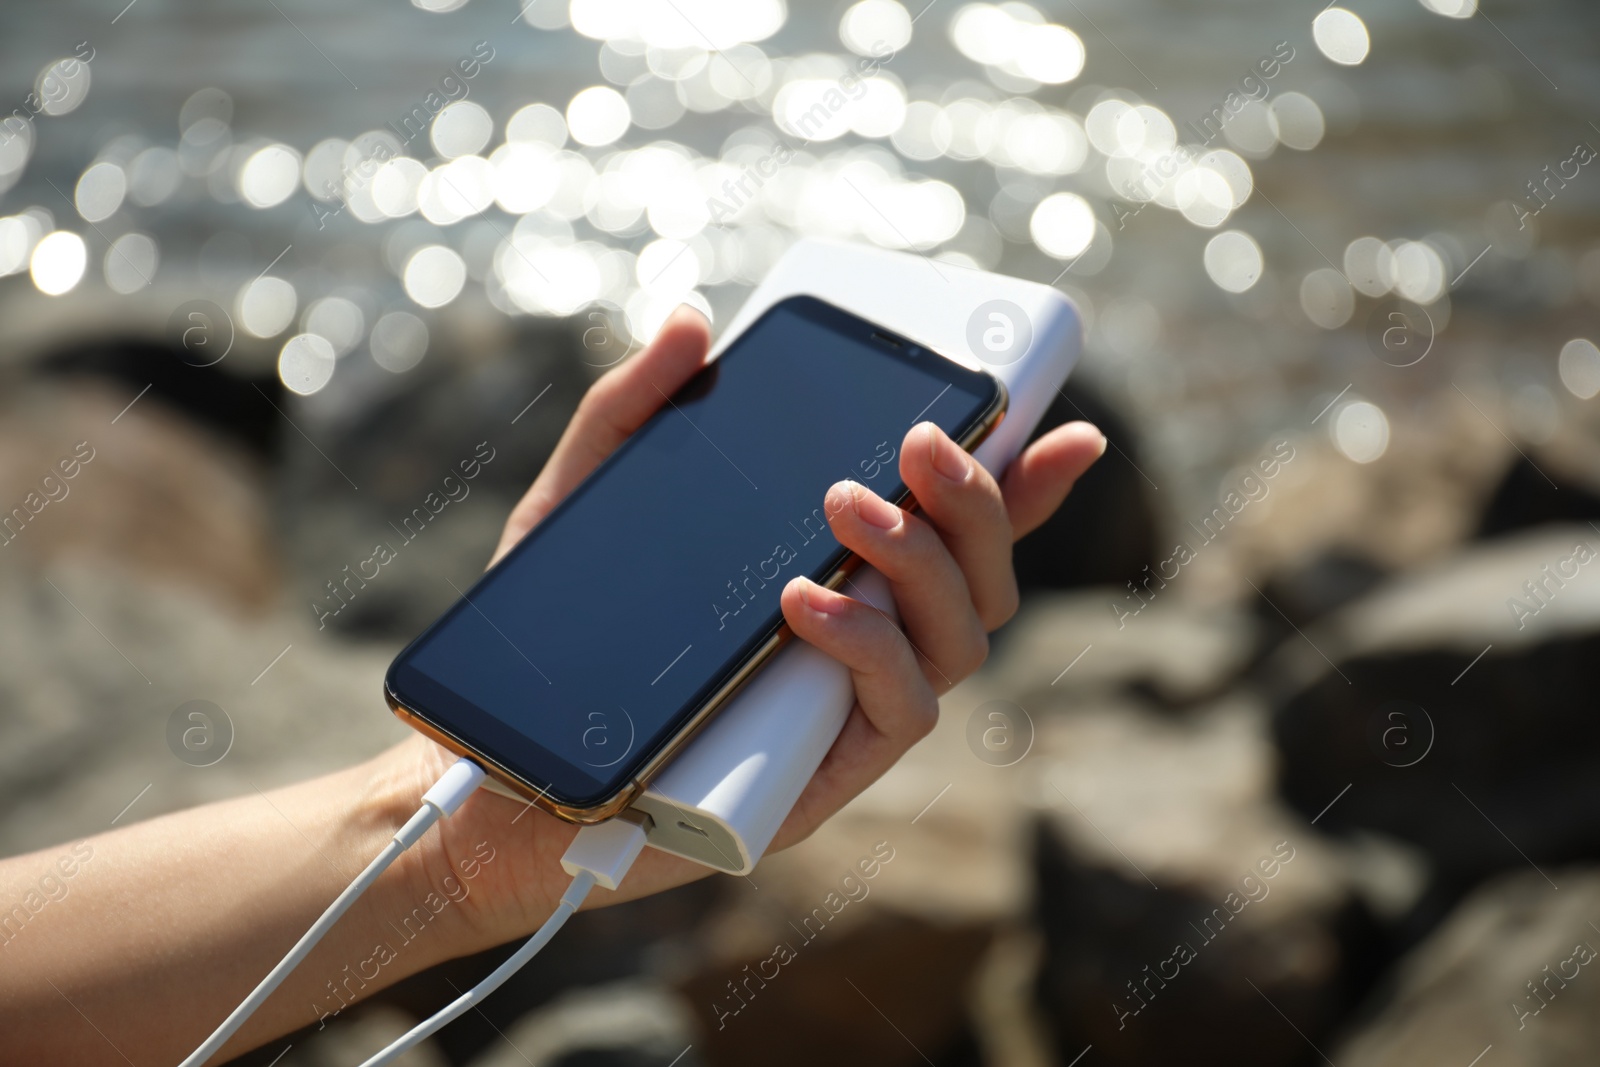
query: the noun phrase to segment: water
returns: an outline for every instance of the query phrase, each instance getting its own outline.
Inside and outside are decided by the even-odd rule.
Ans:
[[[1296,92],[1313,100],[1327,130],[1315,148],[1244,155],[1254,187],[1246,203],[1213,230],[1157,206],[1127,216],[1095,151],[1075,174],[1031,176],[977,159],[878,160],[883,169],[949,182],[965,201],[967,229],[944,245],[1004,271],[1049,282],[1068,264],[1035,248],[1025,224],[1034,204],[1052,191],[1077,192],[1090,203],[1106,232],[1059,282],[1082,301],[1092,326],[1083,372],[1133,413],[1154,461],[1178,488],[1172,509],[1203,499],[1230,466],[1278,431],[1312,432],[1309,420],[1342,389],[1383,409],[1397,440],[1415,404],[1458,381],[1471,381],[1487,416],[1521,442],[1587,422],[1582,401],[1560,383],[1556,357],[1565,340],[1590,334],[1600,290],[1600,166],[1582,167],[1540,206],[1526,186],[1571,158],[1575,143],[1600,144],[1587,104],[1600,96],[1600,68],[1591,51],[1600,11],[1575,2],[1498,5],[1467,19],[1444,18],[1416,2],[1352,3],[1371,38],[1370,53],[1355,67],[1330,62],[1312,39],[1317,6],[1230,0],[1206,5],[1150,2],[1041,5],[1044,17],[1074,29],[1088,53],[1082,74],[1062,86],[1000,88],[954,46],[950,28],[962,6],[938,2],[919,15],[910,45],[883,66],[913,100],[1029,98],[1082,118],[1107,95],[1160,107],[1192,144],[1201,117],[1263,85],[1268,105]],[[19,182],[0,197],[0,213],[41,207],[88,242],[88,281],[66,298],[42,299],[23,273],[0,281],[0,301],[18,326],[43,315],[34,337],[53,337],[61,300],[97,321],[115,321],[131,300],[105,291],[100,262],[114,237],[135,229],[156,239],[161,261],[143,308],[165,310],[198,295],[232,308],[237,289],[288,247],[273,269],[299,288],[298,314],[318,291],[340,287],[366,294],[368,328],[383,310],[416,309],[397,277],[408,250],[433,241],[460,251],[471,275],[460,300],[425,316],[440,337],[458,320],[516,304],[483,297],[495,254],[517,219],[492,207],[480,218],[442,226],[320,215],[304,187],[267,211],[239,204],[239,152],[210,176],[187,176],[171,199],[87,225],[68,203],[80,174],[100,154],[124,163],[146,145],[178,146],[180,109],[195,91],[214,86],[232,102],[226,135],[236,147],[278,141],[305,155],[321,140],[392,126],[448,83],[461,60],[492,50],[465,90],[497,122],[489,153],[516,108],[541,100],[560,110],[578,89],[602,83],[598,40],[529,26],[511,5],[475,1],[441,15],[394,3],[188,4],[139,0],[119,15],[85,3],[10,5],[0,17],[0,98],[21,108],[39,70],[88,41],[93,82],[85,102],[68,115],[34,119],[35,148]],[[1314,270],[1346,271],[1345,247],[1361,236],[1427,241],[1445,278],[1428,316],[1439,336],[1423,364],[1397,369],[1380,349],[1389,323],[1377,298],[1356,296],[1344,326],[1319,329],[1301,306],[1301,281]],[[725,316],[792,230],[759,218],[705,231],[701,292]],[[716,158],[731,135],[775,133],[767,107],[753,102],[684,117],[659,130],[630,129],[620,148],[664,140]],[[840,53],[837,8],[794,4],[782,29],[758,45],[781,69],[784,57]],[[1203,267],[1206,242],[1223,228],[1247,232],[1262,249],[1261,279],[1245,293],[1224,293]],[[657,236],[642,224],[605,231],[584,219],[548,225],[557,241],[638,252]],[[810,172],[889,139],[848,136],[812,145],[787,176]],[[602,297],[624,307],[640,288],[627,259],[614,261]],[[360,377],[340,367],[321,403],[362,404]],[[643,333],[666,297],[632,316]],[[1522,229],[1510,203],[1543,209]],[[610,70],[639,69],[644,59],[613,55]],[[288,332],[266,340],[257,359],[273,358]],[[419,139],[404,149],[432,166],[432,150]],[[598,165],[618,146],[579,150]],[[1259,64],[1292,53],[1266,79]],[[533,18],[562,21],[539,0]]]

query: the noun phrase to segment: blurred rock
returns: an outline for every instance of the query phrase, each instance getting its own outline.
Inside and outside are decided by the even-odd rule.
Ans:
[[[1076,693],[1106,693],[1133,686],[1174,704],[1217,694],[1247,666],[1254,652],[1258,627],[1246,613],[1224,607],[1200,612],[1174,595],[1156,598],[1133,617],[1119,618],[1117,605],[1126,610],[1128,593],[1123,588],[1105,587],[1068,595],[1037,594],[1026,597],[1007,639],[994,649],[994,666],[1013,698],[1030,707],[1033,698],[1055,699],[1065,688]]]
[[[1263,595],[1250,602],[1267,635],[1263,637],[1263,644],[1275,645],[1290,634],[1295,626],[1304,626],[1375,589],[1389,575],[1386,570],[1371,560],[1351,552],[1335,549],[1276,572],[1262,586]]]
[[[275,617],[279,576],[261,470],[239,446],[200,428],[156,396],[112,393],[109,386],[34,382],[8,393],[0,413],[0,490],[8,504],[24,505],[30,492],[56,495],[0,549],[0,690],[7,712],[0,723],[0,847],[10,853],[105,829],[137,797],[125,820],[278,784],[369,756],[403,731],[384,710],[378,686],[391,649],[365,650],[318,640],[302,620]],[[180,705],[197,698],[218,704],[234,737],[226,756],[213,767],[187,766],[167,744],[168,718]],[[86,457],[72,479],[42,480],[76,450]]]
[[[1034,952],[1014,941],[1006,963],[994,947],[968,976],[973,1030],[986,1054],[1008,1064],[1068,1063],[1092,1042],[1095,1056],[1110,1062],[1301,1063],[1308,1048],[1263,995],[1320,1042],[1359,1000],[1393,953],[1383,923],[1413,908],[1427,877],[1418,857],[1378,837],[1334,843],[1278,802],[1266,708],[1240,693],[1174,717],[1128,696],[1132,679],[1155,678],[1179,691],[1224,684],[1248,654],[1253,630],[1247,615],[1213,615],[1176,600],[1156,603],[1120,634],[1099,593],[1033,600],[991,665],[943,697],[941,724],[894,769],[806,842],[763,863],[752,899],[819,891],[822,873],[841,868],[866,841],[892,841],[897,857],[873,887],[871,903],[936,920],[960,916],[1005,930],[1027,918],[1043,933]],[[1127,984],[1143,982],[1187,940],[1197,956],[1140,1008]],[[1009,708],[1006,728],[1026,737],[1003,766],[983,746],[995,707]],[[1035,1004],[1009,1014],[994,1008],[994,988],[1028,989]],[[758,958],[758,939],[741,963]]]
[[[237,444],[205,430],[153,395],[138,397],[139,387],[115,391],[105,384],[28,381],[9,391],[0,407],[0,507],[13,522],[0,537],[13,565],[39,566],[61,560],[91,559],[145,579],[169,583],[214,599],[236,611],[259,612],[277,598],[281,571],[271,534],[262,467]],[[39,509],[24,526],[15,521],[13,508]],[[75,478],[61,478],[60,462],[78,460]]]
[[[406,729],[384,707],[380,683],[394,648],[356,646],[327,639],[296,618],[239,619],[207,598],[135,579],[116,567],[62,564],[36,572],[0,568],[0,697],[8,711],[0,722],[0,851],[9,854],[91,833],[206,801],[263,790],[351,764],[406,736]],[[220,707],[217,737],[231,730],[231,746],[213,766],[188,765],[169,747],[168,720],[179,706],[195,699]]]
[[[1135,577],[1155,556],[1157,525],[1145,477],[1134,465],[1144,461],[1132,425],[1094,389],[1075,378],[1066,384],[1047,410],[1031,440],[1060,425],[1080,419],[1094,422],[1115,446],[1077,482],[1066,503],[1048,521],[1017,543],[1013,557],[1019,583],[1024,590],[1065,589],[1094,585],[1118,585]]]
[[[1257,446],[1262,453],[1278,440],[1287,440],[1295,455],[1269,483],[1270,493],[1250,507],[1185,569],[1188,592],[1211,604],[1253,594],[1242,579],[1260,584],[1271,575],[1296,571],[1321,558],[1355,559],[1383,571],[1409,569],[1441,558],[1470,536],[1487,495],[1508,454],[1506,442],[1460,397],[1448,389],[1446,397],[1406,410],[1404,420],[1391,413],[1391,439],[1383,457],[1369,464],[1357,464],[1342,454],[1323,433],[1278,434]],[[1228,479],[1174,517],[1179,524],[1208,514],[1232,482]]]
[[[1548,868],[1559,891],[1538,871],[1526,870],[1496,878],[1473,893],[1424,943],[1406,957],[1382,991],[1371,1016],[1331,1052],[1333,1060],[1344,1067],[1399,1067],[1412,1064],[1514,1063],[1539,1066],[1592,1061],[1600,1041],[1600,974],[1595,974],[1600,938],[1591,918],[1600,912],[1600,874],[1591,868]]]
[[[638,980],[588,988],[561,996],[537,1012],[530,1013],[501,1035],[502,1039],[472,1063],[472,1067],[525,1067],[530,1063],[577,1067],[697,1067],[707,1062],[693,1049],[696,1039],[687,1005],[671,991]]]
[[[1529,457],[1519,455],[1510,464],[1486,503],[1475,537],[1487,539],[1545,524],[1570,524],[1600,519],[1600,492],[1583,483],[1587,480],[1583,465],[1593,469],[1594,456],[1588,456],[1589,463],[1584,465],[1541,457],[1544,463],[1536,465]],[[1560,488],[1549,478],[1560,476]],[[1551,474],[1547,475],[1542,468],[1550,464]]]
[[[226,1067],[272,1067],[291,1063],[296,1067],[347,1067],[361,1062],[406,1033],[417,1021],[400,1011],[380,1003],[362,1005],[342,1015],[338,1024],[318,1030],[313,1028],[281,1038],[227,1062]],[[424,1042],[393,1060],[395,1067],[454,1067],[431,1042]],[[292,1047],[293,1056],[285,1055]]]
[[[1063,1064],[1092,1043],[1098,1063],[1298,1064],[1305,1060],[1306,1037],[1320,1042],[1360,996],[1384,958],[1382,938],[1368,901],[1363,856],[1329,847],[1319,834],[1273,802],[1271,760],[1260,708],[1232,701],[1176,723],[1127,708],[1103,707],[1045,720],[1037,794],[1041,812],[1034,834],[1035,918],[1044,932],[1045,956],[1036,988]]]
[[[682,989],[703,1035],[696,1048],[710,1067],[756,1063],[798,1067],[819,1063],[866,1063],[910,1067],[931,1062],[943,1066],[976,1063],[976,1044],[965,1007],[967,983],[992,935],[986,926],[965,924],[951,926],[875,911],[870,917],[854,920],[846,930],[819,927],[812,945],[800,930],[776,934],[780,944],[791,948],[792,960],[775,963],[771,948],[753,958],[702,972],[685,982]],[[805,923],[803,911],[793,921]]]
[[[213,356],[202,345],[186,349],[182,334],[170,336],[183,321],[167,327],[160,338],[136,335],[95,337],[57,347],[36,357],[37,374],[70,384],[87,384],[110,396],[133,397],[148,388],[139,405],[153,401],[198,427],[249,451],[257,460],[274,457],[284,433],[293,434],[273,405],[283,406],[287,393],[275,371],[276,358],[244,360],[241,349],[264,344],[247,337],[211,338],[218,346],[233,341],[236,348],[216,357],[219,362],[197,366]]]
[[[977,1037],[985,1067],[1046,1067],[1056,1061],[1047,1026],[1038,1009],[1033,987],[1044,952],[1043,937],[1035,928],[1018,923],[1001,927],[973,978],[970,1002]]]
[[[579,912],[540,954],[536,963],[519,971],[478,1007],[436,1035],[431,1042],[451,1064],[477,1064],[480,1058],[499,1056],[507,1036],[529,1016],[529,1040],[552,1049],[552,1055],[584,1052],[656,1055],[658,1037],[670,1045],[690,1023],[672,988],[682,974],[714,951],[703,932],[707,921],[739,887],[713,877],[622,904]],[[453,960],[407,978],[379,994],[375,999],[420,1021],[484,978],[520,946],[521,940],[472,956]],[[562,1000],[572,1005],[579,1016],[569,1026],[554,1005]],[[608,1042],[600,1024],[609,1010],[617,1040]],[[657,1006],[671,1017],[644,1019],[640,1013],[656,1011]],[[607,992],[619,998],[616,1008],[606,1008]],[[681,1052],[688,1039],[675,1045],[667,1060]]]
[[[1600,535],[1586,525],[1540,528],[1469,549],[1436,567],[1401,578],[1287,640],[1269,666],[1274,698],[1274,734],[1282,759],[1277,778],[1282,796],[1308,818],[1339,798],[1318,824],[1327,831],[1369,830],[1411,842],[1429,857],[1436,875],[1431,902],[1413,920],[1414,933],[1428,929],[1454,900],[1483,878],[1527,861],[1552,864],[1582,860],[1600,849],[1600,736],[1590,697],[1600,679],[1600,557],[1584,565],[1572,560],[1577,545],[1600,546]],[[1544,595],[1536,600],[1525,583],[1544,582]],[[1560,579],[1564,559],[1573,573]]]
[[[286,591],[294,610],[316,621],[326,609],[328,629],[371,637],[409,639],[457,599],[450,581],[463,588],[486,567],[507,515],[539,472],[591,380],[599,373],[599,357],[581,343],[577,329],[525,319],[475,338],[454,339],[468,350],[422,363],[402,390],[390,373],[371,366],[372,394],[335,403],[318,395],[284,407],[318,447],[288,438],[277,515],[291,569]],[[366,563],[381,543],[398,557],[380,567]],[[376,570],[380,577],[367,582],[359,574]]]

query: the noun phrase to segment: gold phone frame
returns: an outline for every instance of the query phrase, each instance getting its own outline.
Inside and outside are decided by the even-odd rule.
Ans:
[[[794,635],[785,621],[714,694],[697,709],[659,751],[611,796],[589,807],[568,806],[551,798],[548,793],[424,717],[420,712],[405,706],[385,684],[383,693],[392,712],[409,726],[456,755],[470,759],[482,766],[488,776],[514,794],[561,820],[578,825],[588,825],[606,821],[628,808],[660,771],[753,676],[760,667]],[[1009,405],[1009,393],[1003,381],[984,372],[997,386],[994,401],[957,444],[970,454],[1002,423]],[[851,551],[821,584],[836,591],[864,561]],[[920,508],[909,492],[897,503],[913,513]],[[932,350],[923,348],[932,357],[948,359]]]

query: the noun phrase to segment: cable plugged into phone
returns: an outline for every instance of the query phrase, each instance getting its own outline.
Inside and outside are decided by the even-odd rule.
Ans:
[[[417,812],[394,834],[390,843],[343,891],[273,969],[200,1046],[183,1061],[181,1067],[199,1067],[211,1059],[305,958],[333,926],[395,860],[419,840],[439,820],[453,814],[485,779],[485,772],[473,761],[459,759],[425,792]]]

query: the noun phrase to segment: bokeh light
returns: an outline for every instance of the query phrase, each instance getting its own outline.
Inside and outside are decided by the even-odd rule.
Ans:
[[[1028,109],[1018,104],[1012,107],[996,109],[995,116],[1000,129],[987,158],[997,167],[1013,167],[1037,175],[1064,175],[1078,172],[1087,160],[1090,145],[1082,126],[1073,116],[1058,112]]]
[[[12,115],[0,119],[0,193],[4,192],[19,180],[31,156],[34,140],[32,124]]]
[[[17,216],[0,217],[0,277],[16,274],[28,268],[33,251],[45,231],[39,220],[30,214],[25,213]]]
[[[177,191],[183,177],[176,151],[164,146],[153,146],[142,151],[132,160],[128,169],[128,198],[139,207],[152,207],[163,203]]]
[[[537,210],[547,204],[560,186],[561,172],[555,149],[542,142],[509,142],[496,149],[489,159],[492,169],[492,192],[503,211],[519,215]]]
[[[1080,255],[1087,249],[1095,234],[1095,217],[1092,209],[1086,200],[1077,194],[1061,192],[1052,194],[1041,201],[1031,216],[1029,230],[1038,247],[1047,254],[1058,259],[1070,259]]]
[[[427,173],[418,185],[417,198],[421,213],[428,221],[438,225],[449,225],[484,212],[495,201],[494,170],[487,159],[470,155],[455,159]]]
[[[1234,206],[1234,189],[1219,172],[1208,167],[1196,166],[1187,169],[1179,175],[1173,193],[1180,212],[1190,222],[1203,228],[1214,228],[1226,221]]]
[[[1402,241],[1392,249],[1390,265],[1393,277],[1393,288],[1402,296],[1418,304],[1431,304],[1443,295],[1446,283],[1444,262],[1438,252],[1426,243],[1417,241]]]
[[[430,142],[442,158],[451,159],[476,153],[488,144],[494,129],[493,119],[482,106],[472,100],[461,100],[446,105],[439,111],[430,128]]]
[[[910,42],[912,35],[912,18],[906,7],[894,0],[861,0],[846,10],[840,24],[840,38],[847,48],[860,55],[871,56],[897,52]]]
[[[690,245],[676,240],[660,239],[646,246],[639,254],[636,264],[637,279],[642,288],[664,295],[687,293],[700,283],[702,272],[700,261]]]
[[[122,167],[112,162],[100,162],[89,167],[79,179],[74,192],[74,203],[81,217],[92,223],[101,222],[113,215],[121,206],[127,191],[127,177]]]
[[[1319,145],[1327,128],[1322,110],[1311,97],[1297,91],[1288,91],[1274,98],[1267,107],[1272,131],[1278,141],[1289,148],[1300,151],[1309,151]]]
[[[1328,7],[1316,16],[1312,24],[1313,38],[1320,52],[1335,63],[1350,66],[1358,65],[1364,61],[1370,49],[1370,40],[1366,26],[1359,16],[1344,8]]]
[[[260,209],[271,208],[287,200],[299,186],[301,174],[301,156],[286,144],[271,144],[253,153],[240,171],[238,185],[239,196],[250,206]]]
[[[108,285],[114,292],[125,295],[139,291],[153,282],[159,259],[158,247],[154,239],[141,233],[130,233],[122,236],[112,243],[104,258],[103,271]]]
[[[725,50],[737,44],[765,40],[782,27],[788,13],[782,0],[635,0],[622,4],[609,0],[572,0],[570,11],[571,26],[579,33],[598,40],[631,42],[666,49],[704,49]]]
[[[594,243],[559,244],[532,234],[519,234],[503,247],[496,257],[496,268],[514,305],[527,313],[559,316],[572,314],[600,297],[604,279],[601,265],[606,249]]]
[[[285,387],[299,395],[311,395],[323,389],[332,378],[336,364],[336,355],[333,347],[327,339],[314,334],[298,334],[285,341],[278,359],[278,375]]]
[[[1280,142],[1271,106],[1257,99],[1245,99],[1222,128],[1224,138],[1237,150],[1253,158],[1264,158],[1271,155]]]
[[[317,143],[306,153],[302,166],[302,181],[306,190],[311,196],[326,202],[342,194],[344,160],[350,146],[348,141],[338,138],[325,138]]]
[[[371,196],[373,204],[388,218],[402,218],[418,211],[420,189],[429,172],[423,164],[410,157],[400,157],[384,162],[375,170],[371,183]]]
[[[1331,268],[1319,268],[1306,275],[1301,284],[1299,294],[1301,308],[1311,322],[1325,330],[1337,329],[1350,320],[1355,308],[1355,293],[1343,274]]]
[[[1393,284],[1394,273],[1393,252],[1386,243],[1373,236],[1362,236],[1350,242],[1343,255],[1344,275],[1355,289],[1366,296],[1379,297],[1388,292]]]
[[[1558,372],[1563,385],[1575,397],[1586,400],[1600,394],[1600,350],[1593,341],[1583,338],[1575,338],[1565,343],[1560,351],[1558,362]]]
[[[82,280],[87,264],[87,248],[82,238],[73,232],[57,230],[43,237],[32,250],[30,265],[32,280],[40,292],[52,296],[62,295],[72,290]]]
[[[625,133],[631,121],[631,113],[626,99],[610,86],[592,86],[577,93],[570,102],[566,114],[566,123],[573,139],[580,144],[593,147],[611,144]]]
[[[1081,71],[1087,55],[1082,41],[1073,31],[1063,26],[1046,23],[1037,9],[1025,3],[1010,2],[998,6],[985,3],[969,4],[958,10],[951,23],[951,37],[958,50],[974,61],[999,70],[1013,77],[1046,84],[1059,84],[1073,80]]]
[[[283,332],[293,320],[298,304],[297,294],[292,284],[283,279],[271,276],[262,276],[247,283],[239,290],[235,302],[235,313],[240,327],[246,332],[259,338],[271,338]]]
[[[381,315],[373,327],[369,341],[372,358],[384,370],[397,374],[405,373],[418,365],[426,354],[429,342],[429,332],[424,322],[413,314],[403,311],[394,311]]]
[[[34,85],[40,113],[51,116],[61,116],[76,110],[87,98],[91,82],[90,64],[77,58],[65,58],[51,63],[41,71]]]
[[[405,264],[402,280],[407,295],[420,306],[427,308],[437,308],[450,303],[460,294],[467,278],[465,262],[457,252],[445,246],[435,244],[423,246],[413,253]]]
[[[514,113],[507,122],[505,136],[506,142],[537,142],[559,149],[566,143],[568,135],[566,122],[561,112],[547,104],[535,103],[523,107]]]
[[[1196,162],[1196,166],[1212,170],[1225,181],[1231,193],[1231,207],[1236,210],[1248,201],[1254,189],[1254,177],[1248,163],[1236,153],[1226,149],[1219,149],[1204,153]]]
[[[1017,72],[1026,77],[1045,84],[1055,85],[1074,80],[1082,70],[1086,57],[1086,51],[1080,38],[1068,28],[1053,24],[1023,29],[1013,61]],[[1008,64],[1002,64],[1002,68],[1009,69]]]
[[[1360,464],[1368,464],[1382,457],[1388,449],[1390,434],[1389,422],[1383,411],[1371,402],[1360,400],[1346,403],[1339,408],[1331,423],[1331,430],[1336,448],[1349,459]]]
[[[1477,12],[1477,0],[1420,0],[1423,7],[1437,14],[1452,18],[1462,19],[1469,18]]]
[[[643,130],[662,130],[673,126],[683,118],[687,109],[676,88],[672,83],[645,73],[635,79],[624,92],[629,107],[632,123]]]
[[[1265,264],[1259,244],[1250,235],[1238,230],[1230,230],[1218,234],[1209,240],[1204,251],[1203,260],[1206,273],[1216,285],[1228,292],[1241,293],[1251,289],[1260,279]]]
[[[336,295],[314,300],[307,308],[301,322],[301,329],[307,333],[314,334],[328,341],[335,355],[342,356],[356,347],[362,340],[365,330],[365,320],[361,309],[351,300]]]

